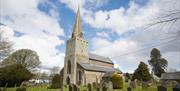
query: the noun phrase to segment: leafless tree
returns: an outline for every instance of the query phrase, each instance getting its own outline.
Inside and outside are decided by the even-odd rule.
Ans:
[[[12,50],[12,43],[13,42],[9,41],[8,36],[4,36],[5,34],[3,33],[5,32],[0,29],[0,60],[1,60],[8,56]]]
[[[148,29],[149,27],[152,28],[152,27],[157,28],[157,27],[161,29],[165,29],[169,31],[168,34],[170,36],[179,40],[180,38],[180,1],[178,0],[168,0],[167,4],[168,3],[172,3],[173,4],[168,4],[171,6],[166,6],[162,7],[162,9],[165,8],[169,7],[169,8],[164,10],[160,10],[161,12],[157,14],[158,15],[154,17],[156,18],[153,18],[149,24],[147,24]]]
[[[51,73],[51,75],[58,74],[60,70],[60,68],[56,66],[54,66],[54,67],[50,69]]]

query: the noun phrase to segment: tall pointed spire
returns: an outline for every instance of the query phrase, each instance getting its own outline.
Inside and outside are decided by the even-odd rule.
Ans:
[[[81,23],[80,10],[79,5],[78,7],[78,12],[77,10],[76,20],[74,25],[73,34],[72,32],[72,37],[83,37],[82,26],[81,28]]]

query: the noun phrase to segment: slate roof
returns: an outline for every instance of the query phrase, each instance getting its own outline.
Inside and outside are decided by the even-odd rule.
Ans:
[[[109,68],[98,66],[92,64],[84,63],[77,63],[86,70],[94,71],[105,72],[112,72],[116,71],[117,72],[122,73],[119,69],[113,68]]]
[[[110,58],[101,56],[95,54],[89,53],[89,59],[95,61],[93,60],[97,61],[104,62],[112,64],[114,64],[111,60]]]
[[[176,72],[172,72],[168,73],[163,73],[161,77],[161,80],[180,80],[180,71]]]

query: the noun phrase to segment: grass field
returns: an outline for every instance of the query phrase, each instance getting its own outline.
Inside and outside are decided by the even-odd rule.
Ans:
[[[27,87],[27,91],[60,91],[60,89],[47,89],[47,87],[45,86],[41,86],[37,87]],[[141,86],[137,86],[137,88],[132,90],[135,91],[157,91],[157,87],[155,86],[148,87],[147,89],[142,89]],[[114,89],[114,91],[127,91],[127,85],[125,85],[123,89]],[[16,89],[14,88],[8,88],[7,91],[16,91]],[[86,89],[86,87],[80,87],[80,91],[82,91]],[[168,87],[168,90],[166,91],[172,91],[172,87]],[[66,88],[64,88],[64,91],[68,91],[68,89]]]

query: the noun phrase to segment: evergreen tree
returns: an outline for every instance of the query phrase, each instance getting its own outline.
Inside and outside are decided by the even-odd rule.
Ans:
[[[166,68],[168,64],[167,60],[163,58],[161,58],[161,54],[159,50],[155,48],[153,48],[151,52],[151,57],[150,55],[151,59],[148,61],[151,66],[152,66],[152,70],[156,76],[161,77],[161,74],[164,73]]]
[[[59,74],[55,74],[52,79],[52,83],[51,88],[54,89],[61,88],[62,84],[61,78]]]
[[[148,67],[144,62],[140,62],[139,66],[138,67],[135,71],[132,78],[134,79],[132,80],[137,79],[143,81],[149,81],[151,79],[151,75],[150,75]]]

